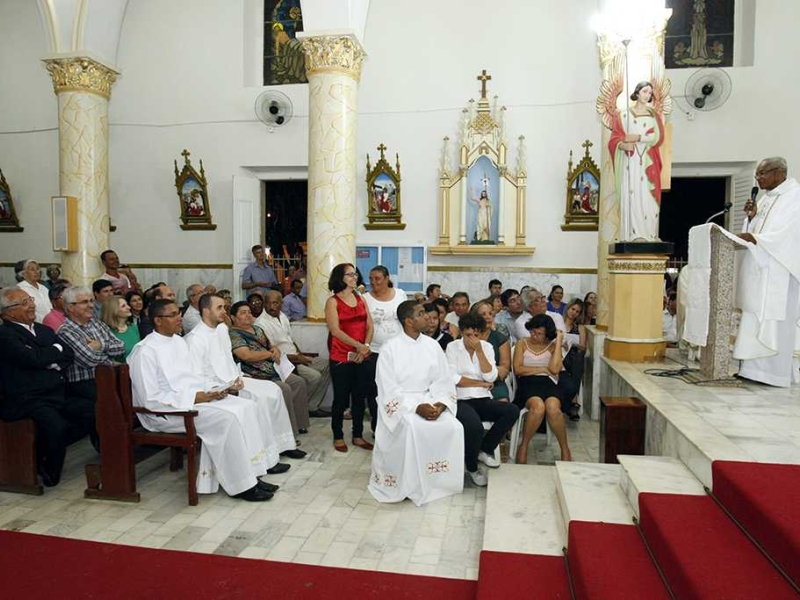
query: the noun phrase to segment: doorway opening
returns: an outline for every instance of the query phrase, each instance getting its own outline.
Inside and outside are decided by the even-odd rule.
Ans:
[[[290,265],[299,268],[304,265],[307,246],[308,192],[308,180],[264,180],[265,194],[264,224],[266,245],[270,247],[270,253],[277,267],[287,271]]]
[[[702,224],[715,213],[723,210],[729,199],[729,177],[673,177],[671,181],[671,190],[662,192],[659,231],[659,236],[662,240],[675,243],[675,247],[671,266],[680,267],[688,261],[688,244],[689,228]],[[725,227],[726,223],[724,213],[710,221]]]

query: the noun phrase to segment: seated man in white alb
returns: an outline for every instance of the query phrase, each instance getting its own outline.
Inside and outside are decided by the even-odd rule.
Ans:
[[[261,426],[260,411],[256,403],[248,399],[228,395],[228,390],[209,391],[202,377],[190,371],[191,360],[186,343],[179,335],[182,329],[181,315],[174,301],[160,299],[154,301],[149,308],[150,318],[155,328],[154,332],[136,345],[128,358],[130,369],[134,405],[161,412],[195,410],[199,413],[195,420],[196,431],[202,442],[197,487],[199,493],[216,493],[220,484],[229,495],[251,501],[269,500],[278,487],[258,480],[277,459],[274,443],[268,440],[268,430]],[[183,417],[168,417],[140,414],[139,418],[145,428],[152,431],[173,432],[185,431]],[[237,382],[230,391],[240,389],[241,383]]]
[[[248,378],[241,379],[241,372],[233,359],[229,331],[224,322],[224,301],[220,296],[213,294],[202,294],[199,304],[201,322],[184,338],[189,348],[193,371],[202,377],[209,387],[215,387],[227,384],[232,381],[242,382],[240,396],[254,400],[259,408],[259,416],[267,428],[266,433],[271,442],[270,469],[266,472],[273,474],[285,472],[290,468],[289,464],[277,462],[279,453],[290,458],[303,458],[306,454],[302,451],[296,449],[296,442],[288,412],[280,388],[273,382]]]
[[[378,410],[379,416],[372,462],[372,469],[368,490],[378,502],[399,502],[408,497],[418,506],[463,491],[464,465],[464,429],[456,419],[456,389],[443,352],[435,341],[422,333],[428,324],[423,306],[412,300],[401,303],[396,311],[404,332],[389,340],[382,348],[377,364]]]

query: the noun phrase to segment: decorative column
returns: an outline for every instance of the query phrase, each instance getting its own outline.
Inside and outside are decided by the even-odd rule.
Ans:
[[[355,236],[357,196],[356,165],[357,92],[365,52],[355,37],[350,35],[304,37],[302,41],[309,86],[308,236],[308,318],[320,320],[324,318],[324,304],[328,297],[327,282],[332,269],[337,263],[348,262],[355,263]]]
[[[74,284],[87,285],[99,277],[103,270],[99,256],[109,245],[108,128],[108,110],[111,88],[119,73],[92,59],[79,57],[47,59],[43,61],[52,78],[55,92],[58,98],[59,120],[59,177],[60,195],[78,197],[78,252],[64,253],[62,260],[62,275]]]

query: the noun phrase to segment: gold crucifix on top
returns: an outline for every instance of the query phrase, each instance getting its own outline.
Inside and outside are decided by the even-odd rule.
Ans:
[[[487,74],[487,70],[483,69],[481,74],[477,78],[481,83],[481,99],[486,99],[487,86],[487,82],[493,78]]]

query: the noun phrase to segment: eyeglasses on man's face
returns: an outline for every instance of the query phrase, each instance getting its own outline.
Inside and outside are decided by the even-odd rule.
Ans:
[[[5,307],[7,309],[19,306],[27,307],[35,305],[35,300],[29,296],[24,299],[18,302],[10,304]]]
[[[779,167],[774,167],[769,169],[763,170],[759,170],[755,172],[755,177],[758,178],[764,177],[768,174],[779,169]]]
[[[87,305],[92,303],[93,301],[92,300],[87,298],[79,301],[68,303],[71,305]]]

